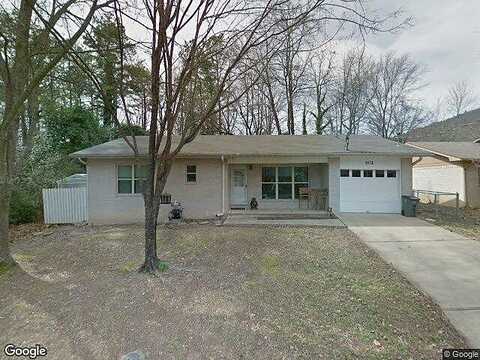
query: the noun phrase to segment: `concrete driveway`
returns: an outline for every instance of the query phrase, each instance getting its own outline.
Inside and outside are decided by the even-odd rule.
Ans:
[[[465,335],[471,346],[480,347],[480,242],[466,238],[416,218],[407,218],[399,215],[381,214],[350,214],[344,213],[339,216],[345,224],[369,246],[400,271],[413,283],[429,295],[439,304],[455,327]]]

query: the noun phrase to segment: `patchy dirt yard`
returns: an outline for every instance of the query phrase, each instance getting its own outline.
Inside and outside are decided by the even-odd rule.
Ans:
[[[0,346],[10,343],[27,345],[42,344],[48,347],[48,359],[118,359],[123,354],[136,350],[144,352],[148,359],[377,359],[436,359],[442,347],[465,347],[463,340],[449,324],[436,306],[364,245],[348,229],[302,228],[245,228],[188,225],[161,229],[158,238],[159,250],[171,268],[157,278],[135,272],[142,260],[143,238],[141,227],[58,227],[16,242],[13,252],[21,267],[0,276]]]
[[[417,216],[433,224],[444,227],[448,230],[473,239],[480,241],[480,209],[459,209],[458,215],[455,208],[428,204],[420,204],[417,212]]]

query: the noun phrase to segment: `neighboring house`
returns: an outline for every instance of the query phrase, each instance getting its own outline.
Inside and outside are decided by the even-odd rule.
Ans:
[[[256,197],[260,209],[299,209],[298,189],[305,187],[328,191],[328,206],[336,211],[353,212],[401,213],[401,194],[410,195],[412,188],[411,157],[429,155],[425,151],[373,136],[351,136],[348,148],[345,139],[333,136],[213,136],[200,136],[184,147],[175,160],[165,188],[165,193],[171,194],[172,200],[179,200],[184,207],[184,216],[191,218],[206,218],[227,213],[233,208],[248,208],[251,198]],[[141,192],[142,180],[145,176],[145,169],[142,165],[142,158],[147,153],[148,137],[136,137],[140,155],[135,166],[133,152],[122,138],[79,151],[71,155],[87,163],[88,181],[88,221],[93,224],[126,223],[142,222],[144,213],[144,206]],[[159,215],[161,222],[169,210],[169,206],[163,206]]]
[[[480,144],[471,142],[409,142],[407,144],[419,149],[431,152],[432,156],[414,159],[413,180],[413,188],[419,190],[424,190],[457,193],[459,193],[460,205],[475,208],[480,207],[480,170],[478,166],[480,158]],[[455,205],[456,200],[450,196],[441,196],[438,201],[447,205]]]
[[[57,188],[86,188],[88,183],[88,174],[79,173],[78,174],[74,174],[62,179],[57,181]]]
[[[436,122],[422,128],[418,128],[414,130],[408,135],[407,140],[409,142],[427,141],[436,142],[442,142],[446,141],[455,142],[473,142],[476,140],[480,139],[480,109],[475,109],[443,121]]]

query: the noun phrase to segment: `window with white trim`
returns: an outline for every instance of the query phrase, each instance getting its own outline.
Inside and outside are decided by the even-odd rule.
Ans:
[[[262,199],[269,200],[282,200],[297,199],[299,195],[299,188],[306,188],[309,186],[308,177],[308,166],[279,166],[277,167],[262,167]]]
[[[375,170],[375,177],[378,178],[384,178],[385,176],[385,170]]]
[[[144,189],[146,178],[147,172],[147,168],[144,166],[135,165],[117,165],[117,193],[122,194],[135,194],[142,193]]]
[[[397,171],[395,170],[387,170],[387,178],[396,178],[397,176]]]
[[[190,184],[193,184],[197,182],[197,166],[195,165],[187,165],[186,168],[186,182]]]

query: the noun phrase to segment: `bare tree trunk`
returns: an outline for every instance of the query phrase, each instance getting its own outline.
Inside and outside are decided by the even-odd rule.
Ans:
[[[9,182],[10,182],[6,167],[7,161],[6,162],[7,152],[7,139],[0,139],[0,265],[4,264],[9,265],[14,264],[14,261],[10,254],[9,247],[9,217],[10,195],[10,187]]]
[[[307,135],[307,127],[306,120],[307,114],[306,109],[306,105],[304,102],[303,106],[302,123],[302,133],[303,135]]]
[[[157,232],[158,218],[160,207],[160,202],[166,183],[169,174],[171,169],[172,161],[161,161],[158,163],[150,161],[150,170],[152,166],[157,170],[156,175],[148,176],[147,183],[147,188],[144,194],[145,214],[145,259],[144,263],[139,270],[141,272],[155,274],[158,270],[160,259],[158,258],[157,245]],[[153,172],[155,175],[155,170]]]
[[[0,133],[0,264],[11,265],[15,264],[9,250],[9,216],[11,185],[11,175],[14,170],[14,166],[18,126],[18,120],[8,122],[7,130]],[[12,110],[13,98],[13,87],[7,85],[6,89],[5,110],[5,118],[9,120]]]

